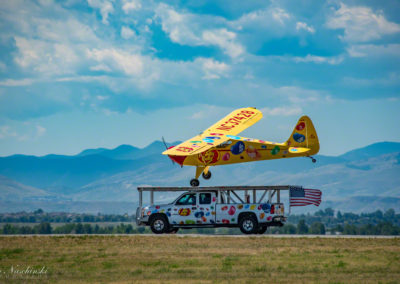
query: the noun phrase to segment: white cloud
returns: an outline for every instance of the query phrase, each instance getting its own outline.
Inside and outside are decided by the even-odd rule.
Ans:
[[[362,6],[350,7],[342,3],[341,3],[339,9],[335,11],[333,15],[328,19],[326,24],[328,28],[335,29],[344,29],[344,36],[339,36],[342,40],[350,42],[365,42],[378,39],[384,36],[400,32],[400,25],[396,23],[387,21],[382,12],[382,11],[373,12],[371,8]]]
[[[16,137],[17,135],[17,133],[15,131],[11,130],[10,126],[4,125],[5,126],[0,126],[0,139],[3,139],[7,137]]]
[[[205,74],[202,78],[205,79],[218,79],[223,76],[226,76],[226,72],[229,70],[229,66],[227,64],[212,59],[206,58],[201,58],[203,59],[198,59],[195,61],[199,61],[202,65],[203,70]]]
[[[302,108],[298,106],[292,106],[288,107],[283,107],[267,108],[269,107],[263,108],[262,107],[261,112],[266,115],[273,116],[285,116],[300,115],[302,112]]]
[[[97,49],[87,50],[87,56],[104,65],[115,70],[122,71],[124,74],[132,76],[139,76],[143,71],[143,60],[141,56],[137,54],[133,54],[123,51],[112,48],[110,49]]]
[[[93,8],[99,9],[102,17],[102,23],[108,25],[109,22],[108,21],[109,14],[110,14],[114,12],[114,8],[112,3],[110,2],[112,1],[102,0],[87,0],[90,7],[91,6]]]
[[[129,0],[124,0],[124,4],[123,4],[122,8],[125,13],[125,14],[129,14],[132,10],[133,11],[141,9],[142,6],[140,1],[138,0],[133,0],[127,1]]]
[[[375,45],[373,44],[354,44],[356,45],[351,45],[347,50],[348,54],[352,57],[356,57],[377,56],[381,56],[400,57],[400,44]]]
[[[7,68],[6,64],[0,61],[0,72],[3,72],[7,70]]]
[[[304,62],[305,63],[310,62],[320,64],[325,63],[329,64],[334,65],[340,64],[344,60],[344,56],[340,55],[341,56],[325,57],[313,55],[308,54],[307,56],[303,57],[293,57],[293,59],[296,63],[300,63]]]
[[[223,52],[233,58],[237,57],[244,53],[244,49],[242,45],[236,41],[236,33],[230,31],[225,28],[208,28],[209,23],[204,20],[200,16],[188,13],[180,13],[176,11],[171,7],[165,4],[159,4],[156,10],[157,17],[161,19],[162,30],[169,35],[171,41],[184,45],[197,46],[217,46],[223,50]]]
[[[123,26],[121,29],[121,37],[125,39],[129,39],[135,37],[136,33],[131,29],[129,27]]]
[[[0,81],[0,86],[9,87],[21,86],[25,86],[30,85],[35,82],[33,79],[25,78],[23,79],[16,79],[18,80],[12,79],[7,79],[3,81]]]
[[[297,22],[296,25],[296,29],[297,31],[304,30],[308,32],[313,34],[315,33],[315,29],[311,26],[308,26],[307,23],[301,22]]]
[[[36,125],[36,137],[38,137],[43,136],[46,132],[46,128],[44,128],[44,127],[40,125]]]

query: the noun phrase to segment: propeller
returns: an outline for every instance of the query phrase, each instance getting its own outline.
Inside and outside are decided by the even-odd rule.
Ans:
[[[168,149],[168,147],[165,140],[163,136],[162,137],[162,141],[166,149],[167,151]],[[176,163],[171,159],[172,164],[174,165]]]

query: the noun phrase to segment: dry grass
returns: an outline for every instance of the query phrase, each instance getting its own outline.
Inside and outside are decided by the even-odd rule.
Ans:
[[[4,237],[0,238],[0,277],[0,283],[11,281],[19,282],[27,277],[18,275],[10,277],[10,266],[22,268],[29,266],[34,267],[46,266],[48,273],[43,276],[30,276],[29,281],[70,283],[75,282],[113,282],[140,283],[145,281],[157,283],[161,282],[180,283],[193,282],[197,283],[248,282],[291,283],[295,282],[308,283],[312,282],[335,283],[351,282],[356,283],[400,283],[400,239],[315,239],[301,238],[297,239],[271,238],[187,237],[167,236],[163,237],[127,236],[36,236],[34,237]]]

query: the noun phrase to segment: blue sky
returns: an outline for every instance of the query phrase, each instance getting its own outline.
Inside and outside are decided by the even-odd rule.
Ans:
[[[22,154],[43,155],[50,153],[75,154],[86,148],[106,147],[112,148],[124,143],[142,147],[163,136],[169,141],[184,140],[196,135],[235,108],[253,106],[263,110],[264,119],[243,133],[244,136],[280,141],[286,140],[298,118],[303,114],[309,115],[314,122],[321,142],[321,154],[334,155],[379,141],[400,141],[400,1],[323,1],[315,0],[293,1],[125,1],[98,0],[78,1],[15,1],[3,1],[0,10],[0,155]]]

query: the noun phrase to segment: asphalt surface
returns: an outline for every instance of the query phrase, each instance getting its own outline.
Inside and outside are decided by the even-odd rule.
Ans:
[[[49,237],[72,236],[76,237],[83,236],[121,236],[131,236],[154,237],[211,237],[216,238],[220,237],[237,238],[247,238],[251,237],[262,238],[326,238],[333,239],[337,238],[360,239],[395,239],[400,238],[400,236],[392,236],[370,235],[288,235],[284,234],[280,235],[273,235],[269,234],[259,235],[256,234],[252,235],[216,235],[194,234],[163,234],[159,235],[153,234],[46,234],[38,234],[26,235],[20,234],[18,235],[0,235],[0,239],[2,237]]]

